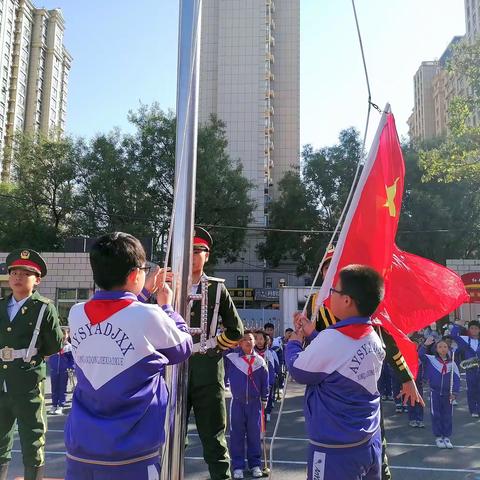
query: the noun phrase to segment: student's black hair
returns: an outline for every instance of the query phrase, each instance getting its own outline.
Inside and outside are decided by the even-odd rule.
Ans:
[[[472,327],[470,326],[475,326],[480,327],[480,322],[477,320],[472,320],[468,322],[468,328]]]
[[[382,278],[378,272],[372,268],[364,265],[349,265],[340,271],[339,276],[341,283],[341,288],[343,293],[351,297],[355,303],[359,314],[363,316],[371,316],[375,311],[383,298],[384,292],[384,283]]]
[[[138,239],[129,234],[121,232],[114,232],[102,236],[96,240],[90,251],[90,262],[92,269],[95,283],[102,289],[107,290],[111,290],[123,286],[126,282],[128,275],[134,268],[143,266],[146,261],[146,256],[144,248]]]
[[[287,328],[286,330],[285,328],[285,333],[291,332],[295,331],[291,328]]]
[[[268,322],[264,325],[264,329],[270,328],[275,329],[275,327],[273,323],[269,322]]]
[[[255,334],[259,334],[263,336],[265,343],[266,343],[269,336],[264,330],[258,329],[253,333]]]

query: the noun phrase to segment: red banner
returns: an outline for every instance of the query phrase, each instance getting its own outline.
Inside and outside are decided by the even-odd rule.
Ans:
[[[461,276],[463,282],[465,286],[467,292],[469,296],[469,303],[480,303],[480,272],[471,272]]]

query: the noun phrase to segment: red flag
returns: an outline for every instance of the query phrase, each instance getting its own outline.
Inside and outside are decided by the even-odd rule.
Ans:
[[[318,306],[328,297],[330,288],[337,282],[339,270],[350,264],[364,264],[370,266],[383,275],[385,282],[385,298],[374,316],[380,320],[388,332],[393,335],[411,370],[415,374],[418,366],[415,346],[405,334],[424,327],[444,316],[464,302],[467,297],[462,281],[455,273],[444,267],[428,260],[399,250],[395,242],[402,201],[404,181],[404,162],[393,115],[384,112],[377,131],[371,151],[364,167],[343,225],[331,264],[316,301]]]

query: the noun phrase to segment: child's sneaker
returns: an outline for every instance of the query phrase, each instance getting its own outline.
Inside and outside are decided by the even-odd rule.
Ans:
[[[473,413],[472,412],[471,417],[475,418],[479,418],[479,414],[477,413]]]
[[[233,478],[236,479],[244,479],[243,470],[239,469],[235,469],[233,473]]]
[[[409,421],[409,426],[414,428],[418,427],[418,422],[415,420],[411,420],[413,421]]]
[[[48,411],[48,414],[53,415],[57,414],[56,413],[57,408],[56,406],[52,406]]]
[[[261,478],[263,477],[263,473],[260,468],[261,467],[255,466],[257,467],[253,467],[252,471],[251,469],[252,477],[255,478]]]
[[[425,428],[425,423],[422,421],[418,421],[417,423],[417,427],[421,428]]]
[[[458,404],[457,400],[455,398],[453,401],[452,399],[452,404],[453,406],[457,406]]]
[[[57,407],[55,411],[55,415],[63,415],[63,407],[59,406],[60,407]]]
[[[382,401],[386,401],[387,400],[387,396],[386,395],[382,395],[381,398]]]
[[[445,445],[447,449],[452,449],[453,447],[453,446],[449,438],[445,437],[443,440]]]
[[[405,413],[409,411],[408,406],[404,405],[403,408],[403,412],[405,412]]]
[[[397,413],[402,413],[403,411],[403,407],[401,405],[397,405],[399,406],[396,406],[395,411]]]
[[[442,449],[446,448],[446,445],[443,438],[441,437],[437,437],[436,440],[436,445],[438,448],[442,448]]]

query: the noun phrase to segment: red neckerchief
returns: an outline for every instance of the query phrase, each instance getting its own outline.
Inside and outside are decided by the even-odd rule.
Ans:
[[[134,301],[133,299],[103,300],[99,300],[93,299],[84,304],[84,309],[86,314],[89,320],[91,325],[95,325],[102,322],[129,305]]]
[[[250,358],[247,358],[247,355],[243,355],[242,358],[247,364],[248,366],[247,376],[251,377],[253,373],[253,365],[255,361],[255,356],[253,355],[250,356]]]
[[[253,376],[253,365],[255,361],[255,356],[256,355],[252,354],[249,359],[248,357],[245,353],[241,358],[246,362],[248,366],[247,375],[249,379],[252,383],[256,391],[259,392],[259,390],[256,385]]]
[[[450,363],[450,359],[449,361],[448,356],[446,360],[441,359],[443,358],[438,357],[439,360],[442,365],[442,369],[441,373],[442,375],[447,374],[448,370],[448,364]]]

